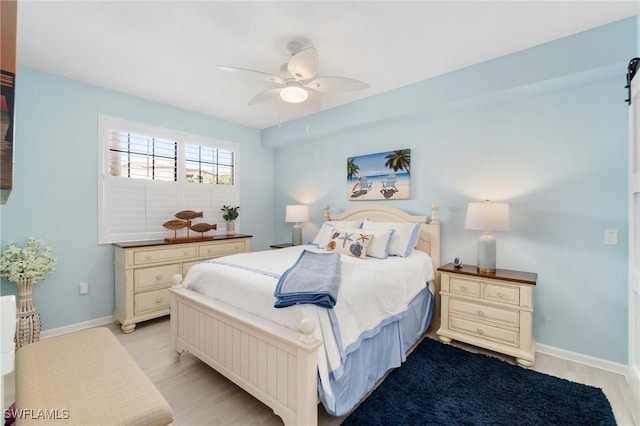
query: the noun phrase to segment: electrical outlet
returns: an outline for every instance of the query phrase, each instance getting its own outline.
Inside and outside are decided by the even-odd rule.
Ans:
[[[81,282],[79,285],[79,291],[80,295],[84,295],[88,293],[89,289],[88,288],[88,282]]]
[[[618,231],[616,230],[605,230],[604,233],[604,244],[607,245],[617,245],[618,243]]]

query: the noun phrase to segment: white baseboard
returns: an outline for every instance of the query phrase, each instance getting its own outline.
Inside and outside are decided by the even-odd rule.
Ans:
[[[44,339],[66,334],[91,328],[105,325],[113,322],[113,315],[108,316],[74,324],[44,331],[41,333],[40,338]]]
[[[622,375],[626,377],[628,369],[627,365],[618,363],[563,349],[538,343],[536,343],[536,352],[563,359]],[[44,339],[103,325],[109,324],[113,322],[113,315],[104,317],[44,331],[41,334],[41,338]]]
[[[570,351],[564,349],[537,343],[536,341],[536,352],[567,360],[592,367],[619,374],[625,377],[627,376],[628,366],[626,365],[587,355]]]

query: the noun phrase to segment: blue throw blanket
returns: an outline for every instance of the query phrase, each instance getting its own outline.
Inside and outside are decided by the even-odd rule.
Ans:
[[[336,304],[338,290],[341,278],[340,265],[340,253],[318,253],[304,250],[291,268],[287,269],[278,281],[274,295],[276,297],[275,308],[281,308],[297,304],[314,304],[326,308],[332,308]]]

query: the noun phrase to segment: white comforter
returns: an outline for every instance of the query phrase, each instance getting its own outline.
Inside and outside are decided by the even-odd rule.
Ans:
[[[433,263],[426,253],[417,251],[407,258],[391,257],[384,259],[367,258],[363,260],[341,254],[341,273],[342,279],[333,313],[338,327],[333,327],[329,309],[311,305],[297,305],[280,309],[274,307],[274,292],[278,279],[298,258],[304,249],[319,252],[325,251],[314,246],[304,245],[282,249],[238,254],[193,265],[184,280],[183,286],[197,292],[296,330],[303,318],[311,319],[316,325],[315,336],[323,342],[323,350],[319,351],[318,363],[319,373],[324,391],[331,395],[329,374],[340,367],[344,356],[357,349],[365,332],[375,329],[385,318],[405,312],[410,301],[425,287],[425,283],[434,279]]]

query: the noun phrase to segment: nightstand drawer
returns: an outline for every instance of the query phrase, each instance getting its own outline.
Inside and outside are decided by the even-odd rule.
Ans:
[[[180,263],[166,266],[138,269],[134,271],[134,291],[142,291],[152,289],[157,287],[160,288],[167,287],[173,284],[172,279],[175,274],[181,274],[181,266]]]
[[[159,290],[136,294],[134,297],[134,313],[137,315],[153,311],[168,309],[170,304],[169,289],[162,289],[164,290]]]
[[[476,336],[483,339],[487,339],[517,347],[519,343],[519,335],[517,331],[501,328],[475,322],[454,316],[450,316],[449,321],[449,327],[451,330],[455,330]]]
[[[519,313],[515,311],[467,302],[467,301],[455,299],[450,299],[449,311],[454,314],[464,314],[478,319],[516,327],[519,325]]]
[[[450,281],[450,292],[453,294],[462,295],[466,296],[479,298],[481,293],[480,291],[481,287],[481,283],[478,281],[474,281],[465,279],[461,279],[456,277],[451,277],[449,281]]]
[[[489,283],[485,283],[485,288],[484,299],[494,301],[515,305],[520,305],[520,289],[517,287],[509,287],[497,284]]]
[[[147,264],[159,262],[165,262],[169,260],[179,260],[197,256],[197,247],[193,246],[189,247],[185,247],[161,250],[137,251],[134,255],[134,262],[136,265],[143,264]]]

